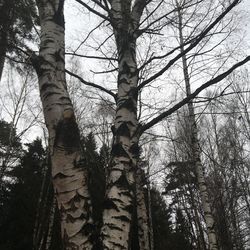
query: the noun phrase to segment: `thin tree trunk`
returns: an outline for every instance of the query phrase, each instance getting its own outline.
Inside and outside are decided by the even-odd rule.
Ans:
[[[215,224],[211,208],[210,200],[208,194],[207,188],[204,175],[204,172],[200,157],[200,152],[198,136],[198,131],[196,122],[195,118],[193,102],[191,100],[188,104],[189,117],[189,121],[191,132],[192,156],[194,160],[195,164],[197,178],[198,186],[200,193],[205,220],[207,229],[209,245],[209,250],[218,250],[218,246],[216,237],[215,228]],[[188,97],[191,93],[190,84],[190,78],[189,78],[187,62],[185,53],[182,57],[183,68],[184,78],[186,86],[186,94]],[[183,45],[184,43],[182,31],[182,16],[181,12],[180,7],[177,1],[176,2],[178,7],[179,29],[179,35],[181,48],[181,52],[185,51]]]
[[[33,57],[33,63],[38,75],[40,92],[46,124],[49,134],[49,143],[52,166],[52,179],[59,209],[61,218],[61,231],[65,249],[69,250],[76,249],[80,250],[93,248],[90,237],[93,227],[90,199],[87,183],[87,171],[81,158],[80,141],[80,136],[74,113],[73,108],[67,89],[65,75],[65,60],[64,56],[65,50],[64,35],[64,17],[63,12],[64,0],[37,0],[37,5],[39,10],[41,29],[41,40],[39,57]]]
[[[5,39],[4,34],[0,34],[0,81],[1,83],[2,76],[5,60],[6,53],[7,49],[7,43],[6,45],[7,41]]]
[[[138,238],[139,242],[140,250],[153,250],[150,248],[149,233],[149,223],[148,213],[145,201],[145,197],[143,185],[143,176],[144,174],[142,169],[141,169],[139,165],[138,168],[136,178],[136,199],[137,213],[138,233]]]
[[[0,83],[1,81],[2,76],[5,60],[5,58],[7,50],[8,35],[8,31],[10,27],[11,19],[11,14],[12,10],[8,8],[9,5],[6,0],[0,0],[0,12],[2,16],[1,18],[0,16]],[[5,18],[7,17],[8,19]],[[7,5],[7,9],[6,7]]]
[[[43,174],[43,178],[40,192],[38,200],[36,210],[37,208],[36,215],[34,228],[33,235],[33,248],[34,250],[39,249],[39,246],[42,239],[41,235],[41,231],[42,225],[44,222],[44,215],[48,201],[48,197],[50,188],[50,183],[48,183],[49,170],[48,157],[47,155],[46,164],[44,167]]]
[[[150,246],[150,250],[154,250],[154,235],[153,224],[152,211],[151,194],[151,189],[149,175],[150,174],[149,171],[149,166],[148,164],[148,169],[147,174],[148,178],[147,179],[147,187],[148,203],[148,212],[149,228],[149,232]]]
[[[49,219],[48,230],[46,241],[45,248],[45,250],[49,250],[51,245],[52,237],[54,222],[56,206],[56,199],[54,195],[53,197],[53,201],[50,211]]]

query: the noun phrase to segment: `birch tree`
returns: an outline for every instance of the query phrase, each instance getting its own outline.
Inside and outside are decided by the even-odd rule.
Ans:
[[[250,58],[248,57],[232,66],[229,69],[207,81],[192,93],[169,109],[160,113],[143,125],[139,123],[138,114],[138,96],[140,92],[144,88],[160,77],[184,55],[195,48],[216,26],[239,2],[235,0],[226,6],[221,13],[216,16],[205,28],[194,37],[186,42],[186,48],[179,53],[174,54],[179,48],[178,46],[168,52],[163,56],[149,58],[148,60],[138,67],[138,38],[147,32],[151,34],[155,32],[152,27],[166,27],[168,22],[164,20],[169,14],[165,12],[160,14],[156,20],[150,20],[151,15],[164,5],[163,0],[157,4],[150,1],[93,1],[87,4],[85,1],[75,0],[89,11],[93,13],[103,20],[111,25],[115,43],[117,55],[116,61],[118,66],[117,89],[117,93],[98,85],[91,83],[76,75],[68,71],[67,73],[78,78],[82,83],[96,88],[103,91],[115,99],[116,105],[116,114],[114,124],[112,127],[113,136],[113,140],[107,185],[106,201],[104,206],[103,225],[101,232],[102,241],[104,249],[129,249],[131,246],[131,229],[133,225],[133,215],[135,212],[136,206],[134,202],[136,195],[135,175],[139,156],[139,141],[141,134],[167,117],[186,104],[206,88],[219,82],[229,75],[233,70],[246,63]],[[163,58],[167,61],[160,70],[143,80],[139,78],[140,74],[145,67],[158,58]],[[151,11],[145,15],[146,9]],[[169,12],[175,11],[175,8]],[[164,19],[163,23],[159,22]]]
[[[40,92],[46,125],[49,133],[49,147],[52,166],[52,179],[59,209],[61,217],[61,231],[65,249],[91,249],[92,245],[90,241],[90,236],[93,225],[91,214],[91,208],[90,199],[87,182],[87,170],[84,166],[81,156],[80,141],[80,136],[74,113],[73,107],[67,91],[65,75],[65,61],[64,57],[65,49],[65,43],[64,38],[65,34],[63,9],[64,5],[64,0],[38,0],[37,5],[39,13],[41,29],[40,40],[40,48],[38,56],[33,55],[32,62],[37,72]]]
[[[165,0],[159,2],[139,0],[133,1],[128,0],[92,1],[88,2],[77,0],[82,6],[109,24],[112,28],[112,36],[114,36],[116,58],[110,58],[118,65],[117,91],[113,91],[102,86],[85,80],[80,76],[65,69],[64,18],[63,12],[64,0],[37,0],[41,27],[39,56],[29,50],[24,52],[31,61],[37,73],[45,120],[49,133],[49,146],[52,165],[52,179],[61,216],[62,237],[66,249],[93,249],[92,240],[94,226],[91,214],[91,205],[87,182],[87,171],[82,158],[80,146],[80,135],[73,108],[67,89],[65,71],[79,80],[84,84],[110,95],[116,103],[116,113],[112,127],[113,139],[108,175],[106,196],[104,204],[103,223],[100,237],[103,249],[130,249],[134,225],[137,219],[135,216],[137,208],[136,203],[136,176],[140,151],[139,142],[140,137],[145,131],[154,126],[186,104],[205,89],[221,81],[236,69],[249,61],[249,56],[233,64],[226,70],[210,79],[185,98],[168,109],[164,108],[162,112],[155,115],[145,123],[140,124],[138,111],[139,99],[142,90],[164,75],[182,56],[195,48],[230,12],[240,1],[235,0],[224,7],[218,15],[205,26],[204,30],[198,32],[196,36],[186,42],[186,48],[178,54],[179,46],[177,46],[163,55],[147,57],[139,66],[138,53],[138,40],[144,34],[158,32],[169,24],[168,13],[160,11],[157,17],[153,16],[156,11],[164,9]],[[153,61],[160,58],[165,58],[158,69],[143,79],[141,73]],[[176,12],[175,7],[170,12]],[[144,246],[150,246],[147,242]]]
[[[202,206],[204,213],[205,220],[207,228],[208,237],[209,245],[209,249],[213,250],[217,250],[218,248],[217,240],[215,230],[215,223],[214,218],[212,213],[210,200],[207,189],[204,173],[204,168],[201,162],[200,149],[198,135],[198,130],[195,116],[194,107],[192,100],[188,104],[188,117],[191,136],[191,148],[192,154],[191,156],[195,166],[197,178],[198,185],[202,202]],[[186,91],[187,98],[191,94],[190,79],[188,66],[187,55],[182,52],[184,51],[183,24],[183,19],[182,14],[181,7],[180,3],[176,0],[177,11],[178,19],[178,26],[180,46],[181,53],[183,53],[182,60],[183,68],[183,73]]]

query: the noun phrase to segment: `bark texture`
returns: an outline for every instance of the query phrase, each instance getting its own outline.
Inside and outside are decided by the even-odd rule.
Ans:
[[[74,250],[92,249],[92,245],[90,241],[90,237],[93,226],[91,215],[91,207],[89,193],[87,185],[87,171],[81,156],[80,143],[80,136],[71,101],[69,97],[66,84],[64,54],[65,50],[64,37],[64,19],[63,12],[64,0],[37,0],[37,4],[39,11],[41,27],[41,40],[39,57],[34,59],[33,63],[36,69],[38,75],[40,92],[46,124],[49,132],[49,143],[52,166],[52,178],[56,197],[61,218],[61,230],[65,249]]]
[[[199,145],[198,132],[197,124],[195,119],[194,106],[191,100],[188,104],[189,118],[188,116],[189,121],[191,136],[192,158],[195,163],[195,167],[197,178],[198,186],[202,203],[202,206],[204,214],[205,221],[207,229],[209,248],[211,250],[218,250],[218,246],[217,241],[215,230],[215,223],[211,209],[211,205],[207,189],[206,181],[205,181],[203,165],[202,165],[200,157],[201,154]],[[183,69],[184,79],[186,87],[186,95],[188,96],[191,94],[190,81],[188,70],[186,54],[183,53],[185,47],[183,46],[184,42],[182,30],[183,29],[182,24],[182,15],[180,7],[177,0],[176,2],[178,8],[179,30],[179,34],[181,49],[181,53],[185,54],[182,57]]]
[[[137,29],[143,8],[145,1],[135,1],[132,7],[132,1],[128,0],[111,0],[110,3],[111,4],[110,17],[115,36],[118,53],[118,65],[119,69],[118,78],[118,85],[117,104],[115,122],[113,128],[113,143],[111,157],[110,171],[107,186],[106,200],[103,217],[102,238],[103,236],[103,248],[117,250],[126,249],[130,249],[132,232],[131,228],[132,224],[132,216],[136,211],[136,196],[135,198],[136,187],[135,176],[138,157],[139,153],[138,140],[136,133],[138,128],[137,109],[137,102],[138,96],[136,88],[138,84],[138,72],[136,58],[136,35],[135,30]]]
[[[146,204],[145,199],[144,187],[145,183],[143,179],[145,179],[145,175],[143,171],[139,166],[138,168],[136,178],[136,199],[137,213],[138,233],[138,237],[140,250],[154,250],[150,248],[149,227],[149,218]]]

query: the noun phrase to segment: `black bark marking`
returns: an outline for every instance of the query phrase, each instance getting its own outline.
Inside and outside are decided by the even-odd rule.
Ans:
[[[124,122],[117,128],[116,133],[116,135],[121,136],[125,136],[130,138],[130,131],[128,126],[126,122]]]
[[[114,185],[122,188],[126,190],[130,190],[131,189],[130,185],[131,186],[128,181],[125,173],[122,173],[122,174],[119,178],[114,184]]]
[[[108,198],[106,198],[103,204],[103,208],[106,209],[113,209],[119,212],[119,210],[115,203],[114,202],[114,201]]]
[[[128,153],[126,151],[123,147],[122,144],[118,143],[116,145],[115,143],[112,147],[111,154],[114,156],[121,157],[119,156],[129,157]]]
[[[63,56],[61,54],[61,50],[60,49],[54,53],[55,60],[58,62],[62,61],[63,63],[65,61]]]
[[[130,90],[128,95],[132,98],[136,100],[138,99],[138,89],[136,87],[132,87]]]
[[[77,124],[73,115],[71,117],[67,118],[65,118],[59,122],[55,130],[56,130],[55,144],[53,145],[56,147],[62,148],[62,147],[68,151],[68,153],[71,153],[80,147],[80,135],[79,130]]]
[[[122,228],[118,227],[113,224],[109,223],[106,223],[107,226],[111,229],[115,229],[115,230],[123,232]]]
[[[119,109],[124,108],[128,110],[133,113],[136,113],[137,109],[136,104],[135,106],[134,102],[132,98],[128,98],[130,99],[124,100],[122,101],[120,105],[118,104],[119,106],[118,107]]]
[[[126,205],[128,206],[124,207],[124,210],[128,212],[130,214],[132,214],[134,210],[134,208],[133,204],[129,204],[131,205]]]
[[[53,88],[58,89],[60,88],[56,85],[52,83],[45,83],[41,86],[40,90],[42,94],[44,92],[49,88]]]
[[[141,152],[141,148],[139,147],[138,143],[134,143],[130,148],[129,151],[134,155],[138,156],[139,157]]]
[[[111,126],[111,130],[114,136],[115,134],[116,136],[116,130],[114,125]]]
[[[129,83],[126,77],[125,76],[121,78],[119,77],[118,81],[118,85],[121,85],[122,83],[126,84],[130,84]]]
[[[131,73],[131,71],[129,65],[128,66],[127,62],[124,62],[122,66],[122,72],[121,70],[120,74],[124,74],[129,76]]]
[[[32,58],[31,56],[31,61],[33,66],[35,69],[39,79],[40,77],[45,75],[45,73],[47,70],[48,69],[44,69],[41,67],[42,63],[41,64],[42,58],[39,56],[33,56]]]
[[[58,8],[55,12],[54,16],[53,17],[53,21],[60,26],[64,28],[64,24],[65,25],[63,12],[64,0],[60,0],[59,3]]]
[[[125,222],[130,222],[131,221],[128,217],[123,215],[124,216],[115,216],[114,218],[118,219]]]
[[[81,232],[86,236],[91,235],[94,230],[95,230],[95,226],[93,224],[87,223],[82,227]]]
[[[50,92],[45,92],[43,95],[43,99],[45,100],[51,96],[54,95],[59,95],[60,93],[53,91],[48,91]]]
[[[68,101],[66,102],[71,103],[71,101],[69,97],[63,97],[65,96],[58,98],[63,101]]]
[[[57,179],[56,178],[62,179],[67,177],[71,177],[72,176],[68,176],[60,172],[56,174],[53,176],[53,179]]]

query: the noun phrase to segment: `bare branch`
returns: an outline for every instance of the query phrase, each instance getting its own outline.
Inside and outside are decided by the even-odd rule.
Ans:
[[[110,22],[110,19],[106,16],[92,8],[87,4],[85,3],[81,0],[74,0],[83,6],[91,12],[104,19],[105,20],[106,20]]]
[[[70,55],[80,57],[92,59],[108,60],[108,61],[112,60],[113,61],[118,61],[118,60],[117,58],[109,57],[93,56],[83,55],[72,52],[66,52],[65,55]]]
[[[81,77],[66,69],[65,72],[70,75],[76,78],[82,82],[84,84],[88,86],[90,86],[100,90],[112,96],[115,100],[116,102],[117,97],[116,99],[116,94],[109,90],[101,86],[91,82],[86,81]]]
[[[167,63],[167,65],[155,74],[148,79],[143,82],[138,86],[138,90],[139,90],[149,83],[151,82],[160,76],[164,73],[178,60],[184,55],[186,54],[198,45],[203,38],[223,19],[241,0],[234,0],[231,5],[227,7],[225,11],[218,16],[206,29],[201,32],[187,48],[177,55]]]
[[[247,56],[245,59],[239,62],[234,65],[228,70],[214,78],[208,81],[198,88],[191,94],[178,103],[168,110],[162,113],[158,116],[150,121],[146,124],[141,127],[138,132],[141,134],[148,129],[152,127],[158,123],[165,118],[172,114],[186,104],[191,100],[196,97],[199,93],[210,86],[215,84],[221,81],[234,71],[234,70],[243,65],[249,61],[250,61],[250,56]]]

